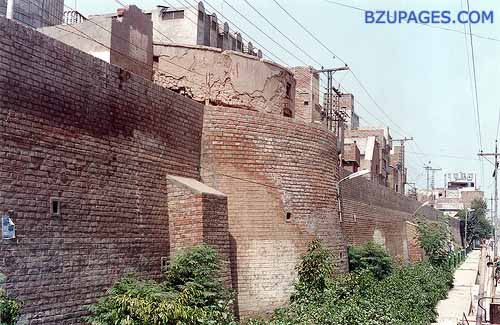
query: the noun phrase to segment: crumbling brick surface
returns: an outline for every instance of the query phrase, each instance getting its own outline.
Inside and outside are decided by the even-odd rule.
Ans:
[[[287,302],[296,276],[295,268],[308,243],[315,238],[322,238],[335,254],[338,272],[347,271],[347,264],[344,241],[339,222],[336,200],[337,159],[334,135],[321,128],[292,120],[246,110],[226,110],[220,107],[207,106],[205,110],[202,161],[202,177],[205,183],[228,195],[228,214],[231,239],[231,254],[233,286],[238,292],[237,301],[240,315],[267,312]]]
[[[135,272],[154,279],[161,276],[160,259],[169,254],[169,234],[166,174],[175,174],[199,179],[199,172],[203,106],[32,30],[0,17],[0,211],[12,210],[17,232],[17,241],[0,241],[0,270],[7,275],[6,291],[24,303],[23,316],[30,324],[77,324],[88,313],[85,306],[93,302],[118,278],[126,272]],[[62,212],[57,216],[51,214],[49,203],[51,198],[59,198]]]

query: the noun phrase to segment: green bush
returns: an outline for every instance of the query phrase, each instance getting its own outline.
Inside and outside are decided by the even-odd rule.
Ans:
[[[295,293],[292,297],[292,300],[313,300],[320,296],[327,287],[330,280],[333,274],[333,258],[330,252],[318,241],[313,241],[308,246],[307,253],[302,257],[302,261],[297,268],[298,280],[295,286]]]
[[[21,307],[21,304],[14,299],[9,299],[6,295],[4,290],[0,288],[0,325],[15,325],[18,318]],[[2,285],[6,277],[0,272],[0,285]]]
[[[391,257],[382,246],[373,242],[369,242],[362,245],[349,247],[348,253],[349,261],[349,270],[352,272],[357,272],[365,270],[371,272],[377,279],[381,279],[391,274],[393,267],[393,262]]]
[[[316,324],[327,325],[350,324],[387,325],[428,324],[434,321],[436,316],[435,308],[439,300],[445,298],[453,280],[451,272],[446,269],[438,267],[426,262],[412,266],[394,268],[391,273],[379,280],[372,271],[359,269],[357,272],[324,279],[325,286],[319,298],[310,300],[304,299],[291,301],[288,307],[277,309],[270,320],[252,320],[247,323],[253,325],[273,324],[271,325]],[[312,260],[309,254],[303,258],[302,263]],[[316,247],[313,252],[323,251],[320,247]],[[315,264],[321,265],[320,261],[315,260]]]
[[[443,267],[448,265],[448,257],[450,253],[450,247],[452,242],[452,238],[448,223],[444,220],[439,220],[435,222],[419,221],[417,226],[418,234],[418,238],[421,248],[423,249],[431,264],[438,266]]]
[[[102,298],[94,305],[90,307],[92,315],[87,321],[96,325],[112,324],[129,325],[149,324],[154,325],[187,324],[235,324],[232,308],[232,295],[224,287],[219,278],[220,267],[216,251],[206,245],[202,245],[181,253],[174,258],[166,274],[166,280],[160,283],[153,281],[142,280],[132,275],[125,276],[112,287],[106,296]]]

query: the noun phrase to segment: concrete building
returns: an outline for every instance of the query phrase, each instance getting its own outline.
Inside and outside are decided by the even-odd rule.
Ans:
[[[345,130],[349,130],[354,129],[358,129],[360,125],[359,120],[359,116],[355,113],[354,106],[354,95],[349,93],[344,93],[340,96],[339,101],[339,105],[340,109],[344,111],[346,114]]]
[[[245,42],[240,33],[231,31],[228,23],[219,21],[215,13],[210,14],[206,12],[203,2],[199,2],[197,8],[193,6],[173,8],[165,6],[158,6],[154,9],[146,14],[150,15],[155,27],[154,36],[154,44],[168,44],[172,43],[176,44],[206,46],[223,50],[231,50],[262,57],[262,52],[254,48],[251,42]]]
[[[404,165],[404,147],[400,145],[401,146],[393,146],[390,153],[390,172],[388,178],[388,186],[395,191],[399,193],[405,194],[405,185],[407,181],[407,169]]]
[[[461,210],[466,208],[470,208],[473,200],[478,199],[484,199],[484,192],[479,190],[475,173],[469,173],[460,172],[456,173],[447,173],[444,175],[445,185],[443,188],[438,188],[431,190],[421,190],[417,191],[418,200],[422,202],[429,201],[434,208],[441,211],[447,215],[454,216]]]
[[[342,156],[342,165],[344,169],[352,173],[354,173],[358,171],[358,170],[361,165],[361,153],[357,144],[355,140],[353,143],[345,143],[344,146],[344,153]]]
[[[356,142],[360,152],[360,169],[370,169],[371,173],[365,176],[384,186],[389,186],[389,176],[392,170],[390,166],[391,156],[391,146],[392,140],[388,129],[370,128],[358,128],[356,129],[349,129],[345,131],[344,146]]]
[[[14,5],[14,11],[13,18],[17,21],[33,28],[37,28],[56,25],[63,23],[64,5],[64,0],[15,0]],[[0,15],[5,17],[7,9],[7,0],[0,0]]]
[[[153,26],[150,18],[137,7],[132,5],[125,8],[118,9],[116,14],[93,16],[86,20],[75,20],[79,22],[69,25],[63,25],[41,28],[38,30],[47,35],[114,65],[118,66],[151,81],[153,73]]]

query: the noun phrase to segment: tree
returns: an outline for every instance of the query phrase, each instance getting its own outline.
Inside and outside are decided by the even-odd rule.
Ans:
[[[474,199],[471,204],[471,208],[474,211],[469,211],[467,218],[467,236],[466,240],[469,245],[472,241],[484,239],[491,238],[493,234],[493,227],[490,221],[486,218],[487,210],[487,205],[485,200],[481,199]],[[466,210],[464,209],[459,211],[457,215],[461,220],[465,222],[466,214]]]
[[[451,233],[447,221],[440,219],[434,222],[428,222],[421,220],[418,221],[418,225],[417,227],[420,246],[423,249],[431,264],[435,266],[442,266],[446,265],[452,241]]]

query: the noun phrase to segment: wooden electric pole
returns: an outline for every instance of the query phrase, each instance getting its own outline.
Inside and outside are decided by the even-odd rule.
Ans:
[[[492,221],[493,221],[494,235],[494,257],[498,256],[497,243],[497,230],[498,206],[498,170],[499,164],[498,159],[499,155],[498,150],[498,142],[496,139],[495,144],[495,152],[493,153],[484,153],[482,152],[477,155],[482,156],[494,156],[495,160],[494,165],[494,169],[493,176],[495,179],[495,191],[494,198],[495,204],[494,215]]]

